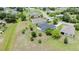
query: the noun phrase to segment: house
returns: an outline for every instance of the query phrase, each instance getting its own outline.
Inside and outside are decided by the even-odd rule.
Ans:
[[[37,12],[32,12],[31,14],[30,12],[30,17],[33,18],[37,18],[41,16],[41,14]]]
[[[47,21],[53,21],[54,19],[54,17],[49,17],[48,16]]]
[[[42,18],[33,18],[35,19],[31,19],[33,24],[36,24],[46,22],[46,19]]]
[[[75,34],[75,30],[74,26],[70,25],[64,25],[64,26],[61,30],[61,34],[69,36],[74,36]]]
[[[51,29],[55,29],[57,27],[55,25],[51,24],[50,25],[46,22],[41,22],[43,23],[39,23],[38,25],[42,32],[43,31],[44,31],[49,28]]]

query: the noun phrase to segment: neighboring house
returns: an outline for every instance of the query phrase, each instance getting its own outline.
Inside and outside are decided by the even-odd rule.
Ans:
[[[61,34],[69,36],[74,36],[75,34],[75,30],[74,26],[70,25],[65,25],[61,30]]]
[[[55,29],[57,27],[55,25],[51,24],[49,25],[48,23],[44,22],[40,23],[38,25],[42,32],[43,31],[44,31],[48,28]]]
[[[33,24],[36,24],[46,22],[46,19],[40,18],[33,18],[35,19],[31,19]]]
[[[31,14],[30,12],[30,17],[32,18],[36,18],[40,17],[40,14],[36,12],[32,12]]]
[[[53,21],[54,19],[54,17],[49,17],[48,16],[47,21]]]
[[[48,14],[53,13],[54,13],[54,11],[49,9],[47,11]]]

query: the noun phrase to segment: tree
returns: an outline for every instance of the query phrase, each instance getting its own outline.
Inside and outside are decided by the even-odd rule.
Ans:
[[[0,13],[0,19],[4,19],[6,17],[6,13]]]
[[[71,13],[72,14],[79,14],[79,8],[77,7],[69,7],[69,9],[68,7],[66,11]]]
[[[67,37],[65,37],[64,42],[64,44],[68,44],[68,40]]]
[[[2,7],[0,7],[0,11],[4,11],[4,8]]]
[[[50,10],[55,10],[57,8],[53,7],[49,7]]]
[[[37,37],[36,32],[33,32],[31,33],[32,37]]]
[[[63,21],[69,22],[71,19],[70,15],[67,11],[65,14],[64,12]]]
[[[22,12],[23,12],[23,7],[17,7],[17,11]]]
[[[25,21],[26,20],[26,16],[24,15],[21,16],[22,21]]]
[[[12,23],[16,22],[16,15],[13,15],[9,13],[6,15],[5,21],[8,23]]]
[[[79,23],[78,23],[74,25],[75,29],[78,30],[79,30]]]
[[[53,22],[53,24],[57,24],[58,23],[58,19],[54,19]]]
[[[76,17],[77,20],[79,20],[79,13]]]
[[[43,10],[46,11],[46,8],[44,6]]]
[[[54,29],[52,32],[52,37],[56,38],[60,38],[61,33],[60,32],[58,29]]]

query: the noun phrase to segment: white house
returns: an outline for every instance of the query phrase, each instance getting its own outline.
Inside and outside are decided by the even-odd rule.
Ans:
[[[75,30],[74,26],[70,25],[65,25],[61,30],[61,34],[69,36],[74,36],[75,34]]]

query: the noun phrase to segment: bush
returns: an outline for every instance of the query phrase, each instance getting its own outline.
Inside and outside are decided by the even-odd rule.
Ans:
[[[29,40],[34,41],[33,37]]]
[[[33,29],[34,28],[30,27],[30,30],[33,31]]]
[[[31,33],[32,37],[37,37],[36,32],[33,32]]]
[[[40,38],[42,35],[42,33],[39,33]]]
[[[52,31],[52,37],[57,38],[55,39],[60,38],[61,33],[60,32],[58,29],[56,29]]]
[[[43,42],[40,40],[38,40],[38,43],[41,44]]]
[[[66,38],[65,36],[64,43],[64,44],[68,44],[67,36]]]
[[[52,29],[48,28],[48,30],[47,28],[45,32],[46,34],[47,35],[51,35]]]
[[[21,16],[22,21],[25,21],[26,20],[26,16],[24,15]]]
[[[30,24],[29,26],[31,31],[33,31],[33,28]]]
[[[22,34],[25,34],[25,30],[26,29],[22,30]]]

